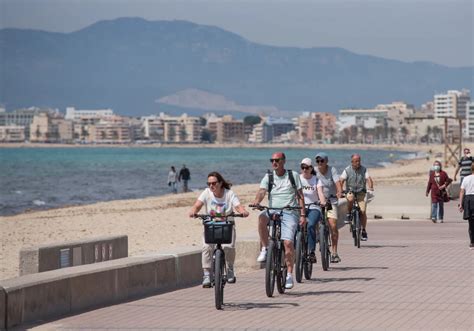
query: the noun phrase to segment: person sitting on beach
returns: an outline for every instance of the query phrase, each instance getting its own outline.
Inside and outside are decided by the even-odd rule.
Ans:
[[[168,186],[171,187],[172,190],[176,195],[177,191],[176,183],[177,179],[177,173],[174,166],[171,166],[171,168],[168,174]]]
[[[204,205],[206,214],[227,215],[231,214],[234,210],[246,217],[250,214],[240,202],[236,194],[230,189],[231,184],[224,179],[220,173],[216,172],[210,172],[207,177],[207,187],[200,195],[189,212],[189,217],[194,217],[201,209]],[[206,244],[203,235],[202,257],[203,279],[202,285],[205,289],[211,287],[211,274],[212,256],[215,244]],[[228,252],[226,250],[226,259],[228,264],[227,277],[227,282],[231,283],[235,283],[235,273],[234,269],[235,253],[235,241],[236,235],[234,226],[232,242],[222,246],[230,248]]]
[[[306,206],[306,216],[308,224],[307,229],[307,237],[308,249],[310,252],[310,258],[312,263],[316,263],[316,257],[315,253],[316,245],[316,229],[321,218],[320,197],[318,191],[319,182],[314,169],[310,158],[306,158],[301,161],[301,172],[300,177],[304,199]]]
[[[367,192],[367,186],[370,191],[374,191],[373,181],[365,167],[361,165],[361,157],[358,153],[351,156],[351,165],[345,168],[340,177],[341,187],[344,187],[344,183],[347,182],[346,187],[346,191],[352,191],[360,207],[362,231],[360,240],[367,241],[368,237],[366,229],[367,227],[367,218],[365,197]],[[350,213],[352,209],[353,201],[348,198],[348,213]],[[346,218],[346,224],[348,221]]]
[[[431,191],[431,219],[433,223],[437,223],[438,219],[440,223],[443,223],[444,213],[444,197],[443,195],[447,194],[446,191],[447,186],[452,182],[452,179],[448,176],[446,172],[442,170],[442,166],[440,161],[434,161],[432,170],[430,173],[426,191],[427,198]]]
[[[472,251],[474,248],[474,174],[472,174],[464,178],[461,184],[460,193],[459,197],[461,202],[458,206],[460,211],[463,212],[463,219],[468,221],[469,225],[468,232],[470,240],[470,244],[469,246]],[[471,171],[474,173],[474,162],[471,166]]]
[[[460,183],[462,184],[464,178],[472,174],[471,165],[473,164],[474,160],[470,153],[470,149],[468,148],[464,148],[464,154],[461,158],[455,171],[454,175],[453,180],[456,181],[458,172],[460,171]]]
[[[327,212],[329,226],[331,233],[331,248],[332,252],[331,257],[331,263],[336,263],[341,262],[337,249],[339,232],[337,227],[338,213],[337,215],[338,207],[338,200],[342,195],[342,188],[337,171],[334,167],[328,165],[328,156],[325,152],[320,152],[314,157],[317,165],[316,173],[318,178],[318,190],[320,186],[322,190],[321,199],[321,204],[325,205],[328,198],[333,208]]]
[[[190,179],[190,172],[188,168],[187,168],[185,164],[184,163],[179,173],[178,180],[179,182],[183,181],[183,192],[188,192],[188,182]]]
[[[260,187],[256,195],[253,205],[259,205],[264,198],[266,193],[269,192],[269,207],[279,208],[300,206],[301,208],[299,219],[299,223],[302,227],[306,222],[306,216],[304,210],[304,200],[300,178],[297,172],[285,169],[286,155],[280,151],[272,154],[271,160],[273,171],[265,175],[260,184]],[[288,274],[286,279],[285,288],[290,289],[294,286],[293,278],[292,274],[294,262],[294,245],[293,243],[298,224],[298,212],[291,210],[284,210],[281,222],[281,238],[284,242],[285,252],[285,260],[287,267]],[[267,247],[269,243],[269,233],[267,227],[269,219],[265,210],[259,216],[258,230],[262,248],[257,260],[259,262],[266,261]],[[269,178],[271,173],[273,181]],[[270,195],[269,186],[272,187]]]

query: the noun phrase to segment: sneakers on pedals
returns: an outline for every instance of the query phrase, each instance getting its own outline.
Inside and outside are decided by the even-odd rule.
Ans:
[[[210,275],[204,275],[203,278],[202,287],[205,288],[210,288],[211,286],[211,280]]]
[[[363,229],[361,235],[361,239],[362,241],[366,241],[368,240],[368,236],[366,231],[367,230]]]
[[[262,248],[262,249],[258,257],[257,258],[257,262],[265,262],[266,260],[267,251],[266,248]]]
[[[227,282],[230,283],[235,283],[236,281],[236,279],[233,267],[229,267],[227,271]]]
[[[286,278],[285,287],[285,289],[292,289],[294,285],[293,278],[291,274],[288,274]]]
[[[311,251],[310,254],[309,259],[311,263],[317,263],[317,260],[316,255],[314,251]]]

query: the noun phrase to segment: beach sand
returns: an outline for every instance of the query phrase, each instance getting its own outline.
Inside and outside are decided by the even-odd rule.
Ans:
[[[201,248],[202,225],[199,220],[191,219],[186,215],[200,192],[192,192],[184,194],[170,195],[143,199],[105,202],[82,206],[68,207],[44,211],[31,212],[13,216],[0,217],[1,248],[0,253],[0,280],[18,276],[19,264],[19,253],[22,247],[26,247],[110,235],[128,235],[130,256],[183,246]],[[384,203],[389,203],[386,198],[378,198],[377,191],[392,191],[391,188],[403,186],[409,199],[418,201],[428,209],[428,200],[423,196],[429,169],[434,159],[430,159],[400,160],[385,168],[369,169],[370,173],[374,180],[376,197],[369,207],[369,218],[371,206],[383,210]],[[248,219],[239,219],[237,225],[238,237],[257,237],[257,211],[252,211]],[[259,184],[238,185],[233,188],[244,205],[252,203]],[[433,155],[442,151],[442,146],[419,146],[410,150],[423,151],[432,149]],[[451,178],[454,173],[454,167],[446,169]]]

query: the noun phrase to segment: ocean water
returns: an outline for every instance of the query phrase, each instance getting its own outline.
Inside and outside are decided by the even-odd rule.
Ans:
[[[134,148],[0,148],[0,216],[17,214],[30,210],[47,209],[70,205],[90,204],[95,202],[125,199],[135,199],[171,193],[167,183],[167,174],[173,164],[178,172],[184,163],[190,169],[191,175],[190,188],[197,191],[205,187],[208,172],[217,171],[234,184],[258,183],[271,165],[269,160],[274,149],[253,148]],[[330,164],[334,166],[341,172],[345,166],[349,165],[351,153],[361,153],[363,165],[369,168],[385,165],[398,159],[415,157],[413,153],[378,150],[363,151],[353,150],[328,150]],[[316,149],[283,149],[287,157],[287,169],[299,170],[299,162],[306,157],[314,159]]]

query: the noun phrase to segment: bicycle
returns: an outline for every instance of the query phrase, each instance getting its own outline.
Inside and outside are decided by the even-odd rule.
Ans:
[[[210,286],[215,288],[215,306],[217,310],[221,310],[223,305],[224,289],[225,285],[227,282],[227,268],[224,249],[222,248],[222,244],[229,244],[232,242],[233,230],[235,222],[233,220],[229,220],[230,217],[244,217],[243,214],[234,213],[224,216],[220,216],[204,214],[195,214],[194,217],[202,219],[204,227],[204,235],[205,243],[210,244],[216,244],[213,254],[212,264],[213,278]]]
[[[308,247],[308,234],[307,224],[301,229],[300,225],[296,234],[295,245],[295,270],[296,282],[301,283],[304,274],[305,280],[310,280],[312,275],[313,265],[315,262],[312,261]],[[320,206],[316,203],[305,204],[307,214],[311,205]]]
[[[360,211],[360,207],[357,198],[357,194],[352,190],[348,190],[345,196],[347,197],[348,194],[352,194],[354,198],[353,199],[353,203],[351,212],[347,216],[347,222],[350,225],[349,230],[352,234],[354,241],[354,246],[360,249],[361,235],[362,227],[361,229]]]
[[[285,285],[287,273],[287,267],[285,261],[285,250],[283,241],[281,238],[281,220],[284,210],[300,210],[302,207],[291,207],[289,206],[281,208],[272,208],[261,205],[249,205],[249,207],[260,210],[266,210],[268,217],[270,221],[268,225],[270,237],[269,245],[267,248],[267,253],[265,267],[265,284],[266,294],[268,297],[272,297],[274,292],[275,282],[276,279],[277,290],[281,294],[285,293]]]
[[[320,246],[321,260],[322,269],[327,272],[330,262],[330,246],[331,246],[329,225],[327,219],[327,212],[332,209],[332,205],[328,199],[325,206],[321,205],[321,211],[322,215],[320,224],[319,225],[319,233],[320,237],[319,242]]]

